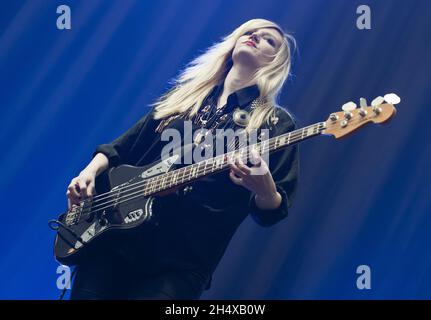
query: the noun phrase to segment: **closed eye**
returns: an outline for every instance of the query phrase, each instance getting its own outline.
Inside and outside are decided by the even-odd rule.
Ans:
[[[275,47],[275,42],[272,38],[268,38],[266,39],[271,46]]]

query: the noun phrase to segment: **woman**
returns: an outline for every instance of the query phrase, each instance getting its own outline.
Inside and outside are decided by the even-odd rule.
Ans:
[[[94,255],[92,259],[78,266],[71,299],[198,299],[205,289],[209,288],[212,275],[236,229],[248,214],[261,226],[271,226],[286,216],[296,189],[299,166],[298,146],[291,146],[273,154],[265,161],[259,153],[253,152],[253,161],[245,163],[239,159],[230,159],[230,173],[223,172],[201,179],[190,187],[179,190],[166,196],[156,198],[153,210],[159,218],[156,230],[143,235],[124,235],[112,244],[106,244],[107,250]],[[160,159],[166,144],[161,138],[166,129],[174,129],[184,135],[187,121],[195,133],[204,128],[213,133],[217,129],[239,129],[249,133],[253,130],[260,130],[259,138],[263,140],[265,131],[271,137],[291,131],[296,127],[289,113],[276,104],[276,98],[289,74],[291,59],[289,44],[292,39],[275,23],[262,19],[254,19],[246,22],[190,63],[174,82],[174,87],[154,103],[151,110],[130,129],[111,143],[98,146],[90,163],[77,177],[73,178],[67,190],[69,208],[84,198],[95,195],[95,178],[107,169],[122,164],[142,166]],[[195,145],[202,147],[203,135],[195,135]]]

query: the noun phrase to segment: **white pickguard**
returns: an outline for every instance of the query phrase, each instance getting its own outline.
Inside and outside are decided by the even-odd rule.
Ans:
[[[176,161],[179,157],[179,155],[174,155],[170,157],[148,169],[143,172],[142,172],[140,176],[145,179],[154,176],[168,172],[172,166]]]

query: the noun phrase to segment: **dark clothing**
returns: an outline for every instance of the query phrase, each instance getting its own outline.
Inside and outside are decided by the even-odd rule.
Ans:
[[[184,188],[168,196],[156,198],[155,214],[162,212],[160,225],[151,242],[152,258],[150,262],[155,269],[161,271],[198,275],[208,289],[211,276],[222,257],[235,231],[248,214],[261,226],[271,226],[287,216],[297,185],[299,170],[299,156],[298,145],[285,148],[270,155],[269,166],[278,191],[282,197],[282,202],[279,208],[271,210],[261,210],[256,206],[253,194],[243,187],[233,183],[226,171],[204,178],[194,183],[191,191],[185,192]],[[126,132],[111,143],[98,146],[93,156],[100,152],[108,157],[110,167],[126,164],[137,166],[147,165],[160,159],[163,147],[170,141],[161,141],[161,134],[156,132],[162,121],[153,119],[151,110]],[[202,104],[199,114],[193,118],[193,132],[201,127],[216,129],[240,129],[233,119],[233,112],[238,109],[250,112],[254,107],[252,101],[259,96],[259,88],[254,85],[237,91],[229,96],[226,105],[217,112],[216,102],[222,88],[222,84],[215,87]],[[276,119],[270,124],[264,124],[261,128],[269,129],[269,138],[294,130],[297,126],[288,112],[280,107],[276,107]],[[184,136],[183,124],[185,119],[181,117],[173,117],[170,122],[165,120],[165,129],[175,128]],[[147,258],[145,264],[149,263]]]
[[[115,300],[128,299],[135,300],[140,299],[149,300],[198,299],[205,287],[206,282],[201,275],[195,272],[178,270],[151,275],[147,275],[141,272],[139,266],[128,263],[121,257],[115,254],[101,255],[97,257],[92,257],[91,263],[87,263],[78,267],[78,271],[75,278],[71,295],[71,300]]]

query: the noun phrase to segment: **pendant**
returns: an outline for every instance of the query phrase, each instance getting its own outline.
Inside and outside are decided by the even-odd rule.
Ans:
[[[270,120],[274,126],[275,125],[278,123],[279,118],[275,116],[274,116],[273,117],[272,116]]]
[[[250,115],[247,111],[236,108],[233,114],[233,121],[239,126],[246,127],[248,124],[250,119]]]

